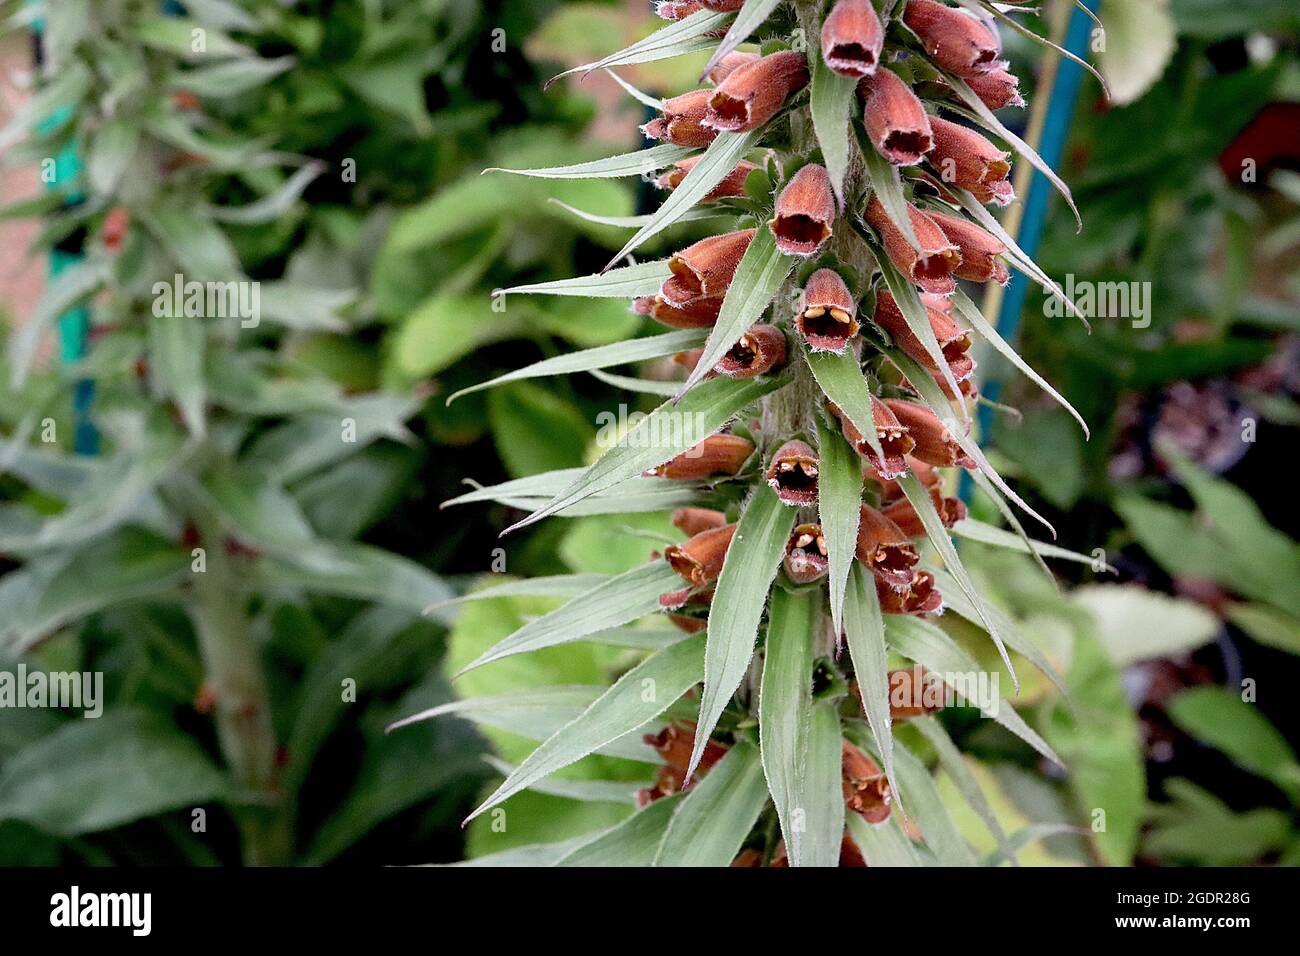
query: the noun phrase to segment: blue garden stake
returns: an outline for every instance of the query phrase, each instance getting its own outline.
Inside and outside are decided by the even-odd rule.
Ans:
[[[1040,156],[1053,169],[1058,168],[1064,151],[1084,70],[1077,64],[1062,56],[1051,89],[1040,93],[1050,98],[1038,150]],[[1044,231],[1052,186],[1045,176],[1035,170],[1031,177],[1016,241],[1030,259],[1034,259]],[[1007,341],[1014,344],[1030,287],[1030,279],[1016,270],[1004,292],[995,325],[998,332]],[[1072,14],[1063,48],[1082,58],[1086,57],[1093,24],[1086,12],[1076,8]],[[986,442],[992,426],[994,408],[982,404],[977,410],[978,433],[981,443]],[[995,403],[1000,396],[1003,382],[996,378],[991,378],[981,385],[982,395]],[[974,485],[969,473],[962,472],[960,484],[960,497],[969,503]],[[1094,13],[1100,5],[1100,0],[1084,0],[1084,4]]]

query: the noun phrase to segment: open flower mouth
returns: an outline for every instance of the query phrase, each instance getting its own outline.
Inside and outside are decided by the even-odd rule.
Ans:
[[[845,780],[846,804],[849,809],[863,816],[869,823],[876,824],[884,822],[891,813],[892,793],[886,778],[883,775],[866,780]]]
[[[928,255],[917,259],[913,267],[913,277],[920,285],[926,282],[937,283],[947,279],[951,283],[952,272],[961,263],[961,256],[955,248],[939,250],[936,254]]]
[[[870,557],[870,568],[877,578],[895,591],[906,591],[913,582],[913,568],[920,558],[915,546],[907,544],[880,545]]]
[[[932,147],[932,139],[929,133],[921,130],[896,130],[887,134],[882,147],[893,164],[910,165],[917,163]]]
[[[876,53],[862,44],[849,42],[834,45],[825,54],[826,63],[834,71],[842,74],[856,76],[866,76],[874,71],[877,64]]]
[[[1004,160],[995,160],[989,162],[986,166],[981,181],[986,184],[991,186],[1006,179],[1009,174],[1012,166]]]
[[[817,457],[810,446],[799,440],[790,440],[778,449],[766,474],[766,478],[782,502],[789,505],[802,505],[814,503],[817,499],[819,467]]]
[[[970,342],[968,337],[963,336],[959,339],[942,345],[942,353],[956,381],[961,382],[969,379],[976,367],[975,361],[967,352]]]
[[[664,556],[672,570],[694,586],[702,586],[707,583],[704,567],[701,562],[687,554],[680,545],[670,545],[665,549]]]
[[[831,230],[826,223],[802,214],[778,215],[771,223],[779,249],[786,254],[806,256],[813,254],[831,236]]]
[[[928,572],[916,572],[909,588],[903,592],[897,592],[887,588],[877,587],[882,609],[885,613],[919,615],[942,612],[943,605],[941,593],[935,589],[933,576]]]
[[[704,277],[694,270],[677,255],[669,259],[669,269],[672,275],[661,285],[661,296],[671,305],[680,307],[704,295]]]
[[[709,101],[709,114],[705,122],[716,129],[734,131],[740,129],[749,122],[749,101],[738,99],[722,91],[716,91]]]
[[[836,307],[827,308],[819,306],[807,308],[799,317],[797,323],[798,330],[814,351],[825,351],[842,352],[847,345],[850,338],[859,331],[859,323],[848,312]]]
[[[976,51],[975,55],[972,60],[972,68],[977,72],[985,72],[989,70],[997,60],[998,55],[998,51],[992,48],[985,48],[975,47]]]
[[[820,525],[816,524],[803,524],[796,527],[787,544],[784,566],[787,574],[794,583],[805,584],[817,580],[826,574],[829,568],[827,544]]]
[[[787,359],[785,336],[779,329],[769,325],[752,326],[723,357],[715,367],[716,371],[734,378],[751,378],[785,365]]]

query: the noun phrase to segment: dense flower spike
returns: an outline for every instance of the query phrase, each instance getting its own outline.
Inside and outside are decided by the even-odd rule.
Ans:
[[[686,451],[647,472],[647,476],[663,477],[675,480],[699,480],[717,475],[735,475],[755,449],[753,443],[742,437],[728,434],[718,434],[710,436]]]
[[[889,217],[878,197],[873,193],[865,211],[865,219],[879,234],[887,255],[892,263],[924,291],[942,295],[952,294],[956,288],[954,273],[961,263],[961,255],[957,246],[951,242],[929,216],[909,204],[907,211],[912,226],[921,247],[919,252]]]
[[[784,367],[787,360],[787,348],[785,335],[773,325],[756,325],[750,327],[715,366],[715,371],[733,378],[751,378]]]
[[[778,51],[739,67],[729,74],[709,97],[704,124],[716,130],[743,132],[758,128],[772,118],[790,95],[804,87],[810,81],[805,55],[794,51]]]
[[[962,256],[962,262],[955,274],[960,278],[976,282],[985,282],[991,280],[1004,286],[1009,280],[1010,274],[1006,265],[999,257],[1006,252],[1006,245],[990,233],[961,217],[930,211],[929,216],[952,242],[956,244]]]
[[[942,613],[943,604],[940,592],[935,588],[933,575],[928,572],[922,571],[916,573],[908,589],[902,592],[895,591],[876,579],[877,592],[883,613],[923,616],[929,614]]]
[[[711,90],[701,88],[664,101],[662,115],[645,124],[641,129],[646,137],[686,147],[699,148],[707,147],[717,135],[717,130],[704,125]]]
[[[973,374],[976,364],[967,352],[971,344],[968,330],[961,330],[944,311],[927,307],[927,318],[954,379],[959,382],[966,380]],[[890,293],[881,291],[878,296],[873,320],[890,335],[903,351],[922,365],[938,379],[942,377],[941,372],[925,346],[913,332]]]
[[[908,0],[903,16],[904,23],[915,32],[922,42],[926,51],[940,67],[964,77],[972,76],[994,69],[1000,54],[997,38],[977,19],[959,10],[931,0]]]
[[[808,444],[799,439],[786,441],[775,453],[765,474],[768,482],[774,489],[782,502],[789,505],[808,505],[817,500],[819,466],[816,454]]]
[[[965,127],[938,117],[931,117],[931,125],[934,137],[934,145],[927,157],[928,162],[935,167],[944,183],[968,190],[981,202],[993,202],[1004,206],[1015,200],[1014,188],[1007,178],[1011,168],[1008,158],[1010,154],[999,149],[978,133]]]
[[[931,409],[913,402],[895,399],[886,399],[885,403],[907,429],[915,444],[912,455],[928,464],[943,467],[958,465],[965,467],[975,467],[975,462],[968,457],[943,423]]]
[[[755,164],[743,160],[715,186],[701,201],[709,202],[724,198],[744,195],[745,181],[750,172],[758,168]],[[676,189],[702,156],[690,157],[675,164],[657,178],[655,184],[662,188]]]
[[[809,277],[802,291],[796,317],[796,328],[813,351],[842,352],[860,327],[856,317],[856,304],[843,278],[834,269],[822,268]]]
[[[668,261],[672,275],[662,284],[660,294],[667,303],[680,308],[700,298],[719,298],[724,296],[738,265],[755,233],[755,229],[745,229],[703,239],[676,253]]]
[[[781,191],[775,206],[775,215],[769,224],[775,237],[778,249],[784,254],[805,257],[815,254],[831,236],[831,224],[835,217],[835,201],[829,177],[825,168],[816,164],[808,164],[798,170]]]
[[[902,530],[885,514],[867,505],[861,505],[855,556],[873,573],[878,582],[895,591],[906,591],[911,585],[919,555],[909,536]]]
[[[825,63],[834,72],[847,77],[862,77],[874,73],[879,62],[884,40],[884,29],[870,0],[836,0],[823,23],[821,34],[821,48]]]
[[[863,122],[871,142],[891,164],[899,166],[914,165],[933,147],[930,119],[919,99],[912,90],[897,74],[887,69],[881,69],[859,83],[858,89],[864,105]]]
[[[821,578],[828,572],[829,566],[827,544],[820,525],[812,522],[796,526],[787,543],[783,566],[788,577],[796,584],[808,584]]]
[[[845,739],[842,743],[842,783],[844,798],[848,809],[861,815],[870,823],[882,823],[890,814],[892,795],[886,775],[868,755]]]

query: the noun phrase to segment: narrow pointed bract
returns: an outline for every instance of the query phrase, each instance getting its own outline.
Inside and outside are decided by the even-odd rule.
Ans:
[[[708,109],[703,121],[711,129],[738,132],[753,130],[770,120],[784,104],[788,97],[808,83],[809,73],[804,55],[795,51],[779,51],[738,67],[724,78],[708,99]]]
[[[796,318],[796,329],[814,352],[842,352],[860,327],[856,314],[856,304],[843,278],[834,270],[824,267],[811,275],[802,290]]]
[[[817,164],[808,164],[801,168],[783,188],[775,204],[775,214],[769,225],[776,239],[777,248],[784,254],[805,257],[815,254],[832,235],[831,225],[835,217],[835,201],[829,177],[825,168]]]
[[[785,442],[774,454],[765,474],[768,482],[777,493],[778,498],[787,505],[805,505],[814,503],[817,499],[819,466],[816,454],[808,444],[796,439]]]
[[[933,146],[930,119],[919,99],[908,85],[894,72],[882,68],[859,83],[858,90],[863,102],[863,122],[869,138],[878,151],[892,164],[898,166],[915,165]]]
[[[875,72],[879,63],[884,40],[884,29],[870,0],[836,0],[823,22],[821,34],[821,49],[826,65],[833,71],[843,76],[862,77]]]
[[[919,252],[890,218],[878,196],[873,193],[865,211],[865,219],[879,234],[890,261],[923,291],[944,295],[951,294],[956,288],[954,273],[961,263],[961,255],[958,248],[927,215],[911,205],[907,205],[907,213],[921,248]]]

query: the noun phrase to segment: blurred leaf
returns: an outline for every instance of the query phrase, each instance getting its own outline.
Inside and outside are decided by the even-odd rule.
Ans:
[[[1236,603],[1228,606],[1225,612],[1228,620],[1246,633],[1252,639],[1264,645],[1295,654],[1300,654],[1300,620],[1267,605],[1255,603]]]
[[[1300,801],[1300,768],[1295,753],[1281,733],[1260,712],[1257,706],[1242,700],[1240,696],[1226,689],[1214,687],[1195,687],[1180,691],[1167,702],[1166,709],[1174,723],[1201,742],[1220,750],[1238,765],[1275,783],[1294,801]]]
[[[1108,0],[1101,17],[1105,28],[1105,46],[1097,55],[1098,67],[1107,80],[1113,105],[1122,106],[1139,98],[1160,78],[1171,59],[1176,46],[1176,25],[1168,10],[1168,0]]]
[[[1218,40],[1257,31],[1277,31],[1294,33],[1300,31],[1300,12],[1284,3],[1280,4],[1270,0],[1171,0],[1171,5],[1180,33],[1210,40]]]
[[[393,335],[389,360],[407,381],[435,374],[466,355],[487,344],[519,336],[525,328],[525,313],[531,308],[526,304],[510,310],[498,310],[493,307],[493,299],[483,292],[472,296],[448,296],[437,294],[427,300],[402,322]]]
[[[151,382],[158,393],[174,401],[190,433],[197,438],[203,437],[206,429],[205,413],[206,389],[203,374],[205,339],[203,320],[184,316],[149,317],[150,358],[149,369]]]
[[[1165,790],[1173,799],[1173,803],[1157,805],[1152,810],[1152,827],[1144,840],[1144,852],[1172,862],[1193,862],[1214,866],[1239,866],[1254,863],[1266,854],[1284,847],[1291,836],[1290,824],[1285,813],[1271,809],[1260,809],[1238,814],[1209,792],[1186,780],[1176,778],[1166,781]]]
[[[516,477],[578,465],[589,443],[595,436],[595,429],[575,406],[534,383],[519,382],[494,391],[488,397],[489,419],[496,448],[508,472]]]
[[[1214,640],[1221,627],[1214,616],[1192,602],[1149,591],[1137,585],[1099,584],[1079,588],[1071,595],[1074,603],[1090,612],[1097,622],[1097,634],[1110,659],[1120,667],[1137,661],[1189,652]]]

